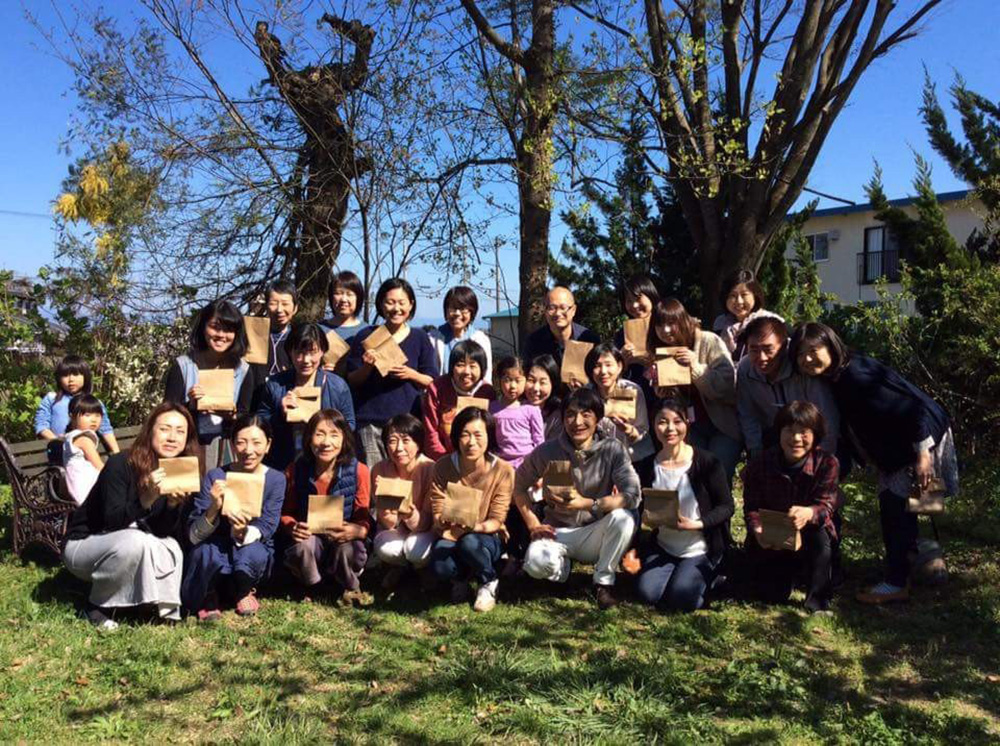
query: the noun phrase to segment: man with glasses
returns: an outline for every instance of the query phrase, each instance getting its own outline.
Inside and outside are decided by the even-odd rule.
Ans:
[[[601,340],[594,332],[579,324],[574,323],[576,308],[574,297],[570,290],[564,287],[558,286],[553,288],[547,293],[545,311],[547,324],[530,333],[525,342],[523,359],[531,360],[540,355],[551,355],[555,360],[557,365],[561,365],[566,341],[573,340],[599,344]]]

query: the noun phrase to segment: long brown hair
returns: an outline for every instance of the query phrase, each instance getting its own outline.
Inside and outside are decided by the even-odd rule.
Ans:
[[[151,485],[150,478],[151,473],[158,468],[158,458],[152,447],[152,435],[155,424],[160,415],[170,412],[177,412],[185,418],[188,428],[187,440],[183,455],[188,456],[196,455],[195,448],[197,433],[195,423],[188,409],[181,405],[167,401],[156,406],[148,416],[129,451],[128,462],[132,469],[135,476],[140,490],[148,489]]]
[[[695,339],[695,333],[698,328],[698,323],[686,310],[683,304],[675,298],[668,298],[657,304],[653,309],[652,322],[649,327],[648,347],[651,351],[664,344],[660,339],[656,331],[657,327],[669,325],[675,329],[675,334],[681,341],[681,345],[689,349],[694,349]]]

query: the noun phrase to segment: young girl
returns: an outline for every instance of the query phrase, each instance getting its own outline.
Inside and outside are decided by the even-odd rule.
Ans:
[[[70,424],[69,405],[70,401],[76,394],[92,394],[92,374],[89,366],[80,356],[68,355],[61,360],[55,371],[56,392],[49,392],[41,401],[35,413],[35,433],[41,439],[50,441],[63,436]],[[102,439],[109,453],[117,453],[119,449],[106,408],[101,404],[102,420],[96,434]]]
[[[241,313],[233,304],[226,300],[216,300],[205,306],[195,318],[190,337],[190,349],[188,353],[177,358],[167,373],[165,385],[165,400],[186,405],[191,411],[196,423],[198,442],[202,448],[203,471],[220,465],[222,442],[231,424],[236,417],[249,411],[253,394],[254,380],[249,374],[249,365],[242,359],[246,352],[247,341]],[[199,383],[199,370],[220,369],[232,371],[235,410],[198,410],[197,403],[205,394]]]
[[[693,403],[694,413],[689,430],[689,440],[692,444],[710,451],[721,461],[731,482],[742,448],[742,437],[736,410],[735,369],[727,347],[715,333],[699,330],[697,320],[689,315],[680,301],[672,298],[660,303],[656,308],[650,330],[650,349],[666,346],[683,348],[675,356],[676,362],[690,369],[692,383],[683,394]],[[660,387],[653,387],[659,396],[664,396],[669,392]],[[656,383],[655,363],[650,370],[651,379]]]
[[[638,579],[638,594],[643,601],[665,611],[691,612],[703,607],[706,592],[714,580],[729,540],[729,521],[735,510],[726,473],[717,458],[708,451],[689,445],[686,441],[689,425],[687,404],[679,399],[668,399],[661,404],[654,418],[654,429],[661,448],[655,458],[652,488],[677,491],[679,503],[678,525],[656,528],[655,539],[644,547],[641,573]]]
[[[879,502],[886,570],[885,580],[860,594],[857,598],[865,604],[907,600],[910,568],[909,553],[915,550],[918,536],[917,515],[906,511],[907,499],[915,484],[926,487],[934,475],[942,478],[948,495],[958,494],[959,485],[957,459],[949,416],[944,408],[894,370],[872,358],[850,352],[833,329],[822,324],[806,323],[793,332],[789,353],[802,374],[828,379],[842,420],[847,426],[850,444],[858,457],[875,465],[879,478]]]
[[[509,356],[502,359],[497,366],[496,375],[501,397],[491,404],[490,411],[494,418],[496,431],[496,454],[516,469],[527,455],[545,440],[544,426],[541,411],[536,405],[522,403],[526,385],[526,378],[523,364],[519,358]]]
[[[483,375],[486,365],[485,350],[476,342],[466,339],[451,350],[448,373],[439,377],[427,388],[426,396],[422,399],[423,421],[426,439],[424,449],[429,457],[435,460],[452,451],[450,435],[452,423],[457,413],[457,400],[459,396],[471,396],[493,400],[494,394],[492,386],[486,382]]]
[[[742,473],[744,509],[747,532],[746,549],[751,568],[749,575],[757,584],[754,593],[767,603],[786,603],[804,562],[807,578],[806,609],[814,613],[828,610],[831,593],[831,568],[832,544],[836,539],[835,514],[840,504],[838,484],[839,466],[835,456],[824,452],[818,445],[825,433],[826,424],[820,411],[811,402],[795,401],[780,410],[774,421],[781,443],[752,457]],[[796,552],[763,548],[757,540],[762,531],[759,512],[762,508],[786,513],[801,533],[802,548]]]
[[[292,364],[292,368],[271,377],[267,382],[261,395],[257,414],[271,425],[274,436],[272,445],[265,461],[269,467],[283,471],[303,449],[302,432],[304,424],[297,425],[288,423],[288,412],[299,405],[294,390],[300,386],[320,388],[320,409],[338,409],[344,416],[353,431],[355,424],[355,415],[349,387],[340,376],[322,367],[322,358],[328,347],[327,337],[317,324],[306,323],[295,325],[283,343],[285,351]]]
[[[374,552],[390,569],[383,578],[383,589],[390,590],[395,588],[408,566],[419,569],[427,566],[435,537],[432,528],[432,516],[427,495],[433,474],[434,462],[421,452],[424,439],[424,429],[419,420],[411,415],[403,414],[390,419],[383,430],[383,438],[388,457],[371,469],[371,494],[376,496],[379,478],[403,479],[412,483],[410,503],[405,511],[384,509],[376,511],[378,531],[374,540]]]
[[[97,480],[103,464],[97,449],[98,442],[96,434],[103,420],[103,406],[97,398],[89,394],[81,394],[74,395],[69,405],[70,431],[65,434],[63,441],[63,465],[65,469],[67,490],[77,506],[83,504]]]
[[[269,574],[273,556],[273,538],[278,525],[285,493],[286,481],[283,474],[264,465],[263,459],[271,444],[270,429],[267,422],[253,415],[244,415],[235,422],[231,439],[235,461],[223,467],[210,470],[204,477],[201,490],[187,519],[188,539],[192,547],[186,559],[182,589],[183,605],[201,621],[214,621],[221,617],[219,596],[225,594],[235,600],[235,612],[241,616],[252,616],[260,609],[255,589]],[[223,515],[227,474],[235,473],[263,475],[263,495],[260,516]]]
[[[328,290],[329,302],[333,316],[319,323],[325,333],[334,329],[345,342],[350,343],[357,334],[369,327],[358,316],[364,305],[366,295],[364,287],[360,279],[354,272],[342,271],[332,275]]]
[[[660,294],[651,278],[643,273],[632,277],[622,286],[619,298],[622,311],[631,319],[651,319],[653,310],[660,301]],[[614,344],[621,352],[625,368],[623,377],[643,388],[645,393],[650,394],[649,381],[644,375],[650,361],[634,358],[634,346],[625,340],[624,329],[619,329],[614,336]]]
[[[184,531],[184,517],[190,495],[161,495],[159,487],[166,475],[158,459],[194,454],[196,444],[194,423],[187,409],[172,402],[164,402],[153,409],[127,454],[119,453],[110,456],[87,500],[70,517],[63,549],[63,562],[71,574],[92,584],[86,615],[90,622],[102,629],[115,629],[117,625],[111,618],[111,609],[149,604],[156,605],[160,617],[169,620],[180,620],[182,553],[179,542]]]
[[[738,363],[746,354],[746,341],[742,334],[749,323],[759,317],[772,317],[783,322],[781,317],[764,309],[765,299],[763,289],[756,279],[752,270],[740,270],[727,278],[723,285],[720,298],[727,311],[718,316],[713,323],[713,331],[722,338],[734,362]]]
[[[492,380],[492,352],[490,339],[486,333],[481,330],[473,330],[472,326],[478,312],[478,300],[474,290],[465,286],[455,286],[446,293],[443,303],[444,315],[446,322],[429,333],[440,361],[440,374],[447,373],[451,352],[458,343],[467,340],[475,341],[483,348],[486,358],[486,363],[483,373],[483,378],[488,381]]]
[[[556,439],[563,431],[561,408],[562,399],[565,393],[565,388],[561,381],[559,367],[551,355],[541,355],[534,358],[529,362],[525,382],[524,398],[527,403],[540,409],[544,424],[544,440]]]
[[[391,278],[382,283],[376,296],[376,308],[385,321],[385,328],[406,355],[407,362],[394,368],[384,378],[375,368],[375,358],[372,352],[365,350],[363,342],[376,330],[372,327],[357,333],[352,340],[346,363],[348,381],[355,395],[357,432],[364,459],[370,468],[386,457],[381,435],[385,421],[396,415],[413,412],[420,396],[439,372],[439,364],[432,344],[426,332],[408,325],[416,310],[416,299],[412,286],[402,278]]]
[[[281,519],[282,528],[293,544],[284,553],[284,563],[294,577],[305,586],[314,586],[325,580],[333,581],[342,591],[341,602],[347,604],[364,602],[365,598],[360,589],[360,577],[367,560],[366,540],[368,536],[370,517],[370,476],[368,468],[355,458],[353,438],[343,415],[335,410],[326,409],[318,412],[307,423],[303,439],[306,446],[299,458],[286,470],[287,488]],[[343,497],[343,526],[319,534],[311,534],[308,523],[309,495],[339,495]]]
[[[454,452],[441,458],[435,465],[430,495],[437,540],[431,554],[431,569],[436,577],[452,583],[452,602],[464,602],[470,594],[469,581],[475,579],[479,584],[473,610],[485,612],[494,608],[498,584],[497,564],[503,549],[501,536],[510,503],[515,471],[509,465],[492,454],[494,430],[492,415],[478,408],[466,408],[456,417],[451,435]],[[472,529],[443,521],[442,516],[450,482],[481,491],[478,521]]]

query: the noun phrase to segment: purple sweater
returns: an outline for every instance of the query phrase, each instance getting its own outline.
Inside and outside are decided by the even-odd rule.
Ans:
[[[522,404],[517,407],[505,406],[499,401],[494,401],[491,405],[490,410],[494,417],[496,430],[496,455],[509,463],[516,469],[527,455],[544,441],[544,425],[540,409],[534,405]]]

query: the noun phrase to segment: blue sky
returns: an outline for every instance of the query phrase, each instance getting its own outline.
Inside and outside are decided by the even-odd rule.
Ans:
[[[863,203],[862,185],[870,178],[875,158],[883,167],[886,190],[891,198],[911,194],[914,150],[932,163],[936,190],[943,191],[965,188],[929,148],[918,115],[925,64],[944,97],[956,71],[963,75],[970,86],[993,100],[1000,100],[998,28],[1000,24],[1000,3],[995,0],[947,0],[931,16],[923,34],[874,64],[863,77],[850,104],[839,117],[810,176],[809,187]],[[24,17],[23,6],[15,0],[0,2],[0,28],[7,30],[6,41],[0,48],[0,69],[4,70],[5,110],[0,122],[3,167],[0,171],[0,267],[28,275],[52,260],[54,233],[48,216],[70,158],[58,150],[75,103],[69,90],[72,80],[68,69],[48,52],[44,42]],[[566,230],[557,221],[553,226],[551,246],[557,249]],[[113,12],[130,8],[132,3],[110,0],[103,7]],[[40,0],[30,5],[49,16],[48,4]],[[901,10],[917,5],[916,0],[900,0]],[[516,261],[515,251],[506,251],[503,263]],[[508,284],[517,277],[513,267],[506,268]],[[516,287],[508,290],[516,298]]]

